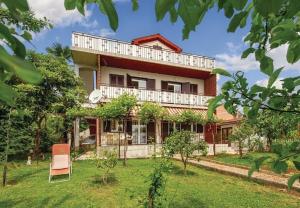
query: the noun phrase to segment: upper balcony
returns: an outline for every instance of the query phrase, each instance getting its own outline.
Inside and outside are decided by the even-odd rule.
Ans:
[[[215,61],[213,58],[185,53],[181,53],[175,52],[171,50],[160,49],[156,49],[150,46],[142,45],[137,45],[126,42],[95,36],[90,35],[82,33],[74,32],[72,35],[72,50],[86,52],[90,53],[116,57],[149,62],[181,67],[182,68],[187,68],[200,71],[205,71],[210,72],[215,66]]]
[[[98,89],[98,99],[102,102],[106,102],[112,99],[116,98],[125,93],[136,96],[138,102],[155,102],[160,103],[163,105],[175,105],[193,107],[207,107],[209,98],[210,99],[214,97],[210,96],[206,96],[195,94],[178,93],[165,91],[153,90],[139,89],[124,87],[116,86],[112,86],[104,84],[101,84]]]

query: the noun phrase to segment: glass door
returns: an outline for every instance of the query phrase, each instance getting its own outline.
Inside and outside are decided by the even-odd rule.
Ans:
[[[139,140],[138,136],[139,132],[139,128],[138,121],[134,120],[132,122],[132,144],[138,144],[138,140]]]
[[[147,144],[147,125],[140,122],[141,121],[133,120],[132,123],[132,144]]]

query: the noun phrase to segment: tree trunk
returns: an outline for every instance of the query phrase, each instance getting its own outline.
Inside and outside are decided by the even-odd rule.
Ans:
[[[184,175],[187,175],[187,169],[186,171],[187,164],[187,160],[188,159],[184,160]]]
[[[124,155],[123,155],[124,157],[123,162],[123,166],[126,166],[127,165],[126,162],[127,145],[127,117],[125,118],[124,127],[124,138],[125,136],[124,141]]]
[[[154,201],[153,197],[151,193],[151,190],[149,190],[148,193],[148,206],[146,207],[150,208],[154,208]]]
[[[239,141],[239,155],[241,159],[243,156],[243,148],[242,143],[243,142]]]
[[[5,156],[4,161],[3,172],[2,183],[3,187],[6,186],[7,182],[7,174],[8,166],[7,168],[8,162],[9,148],[10,142],[10,138],[9,131],[11,127],[11,108],[8,115],[8,122],[6,134],[6,141]]]
[[[43,119],[43,117],[39,118],[41,119],[38,119],[37,123],[37,127],[35,139],[34,155],[34,156],[36,160],[37,164],[38,164],[39,155],[40,149],[40,142],[41,134],[40,136],[41,132],[41,126]]]

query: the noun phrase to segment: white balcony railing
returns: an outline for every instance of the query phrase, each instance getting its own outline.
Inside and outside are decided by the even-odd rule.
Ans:
[[[151,61],[156,61],[163,62],[171,64],[177,64],[182,65],[188,67],[193,67],[200,70],[207,69],[213,69],[215,66],[215,60],[212,58],[190,54],[184,53],[177,53],[167,50],[160,50],[145,46],[139,46],[135,45],[125,42],[104,38],[102,37],[89,35],[76,32],[72,34],[72,47],[76,49],[76,48],[88,50],[98,53],[111,54],[126,56],[135,58],[140,59],[145,59]]]
[[[183,105],[198,106],[207,106],[207,101],[213,97],[208,96],[196,95],[191,94],[175,93],[171,92],[159,91],[140,89],[128,88],[102,85],[100,86],[101,98],[104,100],[116,98],[121,95],[125,93],[131,94],[136,96],[138,101],[144,102],[145,101],[155,102],[169,104]]]

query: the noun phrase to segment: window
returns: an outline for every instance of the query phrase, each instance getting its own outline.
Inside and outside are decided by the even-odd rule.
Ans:
[[[198,94],[197,84],[190,84],[190,93],[193,94]]]
[[[123,123],[122,121],[114,120],[104,120],[103,122],[104,132],[123,132]]]
[[[113,86],[118,86],[123,87],[124,85],[124,76],[122,75],[110,74],[110,85]]]
[[[168,82],[167,90],[170,92],[181,93],[181,84],[177,83],[170,83]]]
[[[144,79],[132,78],[131,80],[131,84],[133,88],[140,89],[146,89],[147,85],[147,81]]]
[[[222,128],[222,140],[226,140],[224,141],[228,140],[232,130],[232,127],[228,127],[230,128]]]

